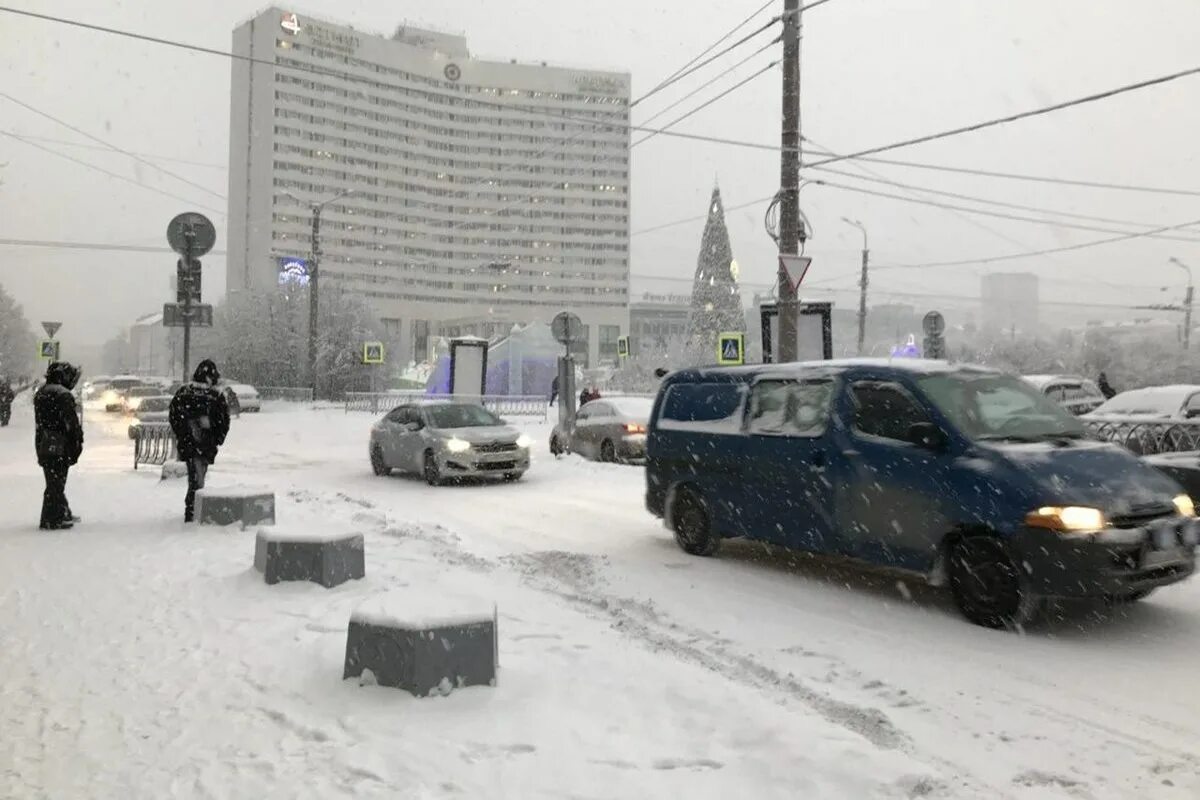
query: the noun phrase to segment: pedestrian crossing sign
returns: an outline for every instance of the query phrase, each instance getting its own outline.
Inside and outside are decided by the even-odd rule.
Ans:
[[[365,342],[363,349],[363,364],[383,364],[385,360],[384,346],[382,342]]]
[[[39,358],[44,360],[55,361],[59,360],[60,344],[57,340],[42,340],[39,345]]]
[[[630,356],[629,347],[629,336],[620,336],[617,341],[617,350],[619,358],[624,358]]]
[[[723,332],[718,335],[718,364],[724,366],[741,365],[745,364],[745,334],[741,332]]]

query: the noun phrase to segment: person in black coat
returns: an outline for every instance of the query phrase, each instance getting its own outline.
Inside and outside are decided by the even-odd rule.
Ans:
[[[83,448],[83,432],[72,391],[79,377],[79,370],[66,362],[54,362],[48,368],[45,383],[37,392],[33,401],[35,416],[35,447],[39,465],[43,468],[46,485],[41,513],[40,528],[46,530],[71,529],[75,520],[65,496],[65,487],[69,468],[78,462]]]
[[[1113,398],[1118,393],[1110,384],[1105,373],[1101,372],[1098,377],[1098,387],[1106,400]]]
[[[14,392],[7,378],[0,378],[0,427],[7,426],[11,418],[11,407],[15,397]]]
[[[187,464],[188,488],[185,500],[185,522],[192,522],[194,517],[195,492],[204,487],[208,467],[215,462],[219,447],[223,445],[229,429],[230,417],[226,399],[216,387],[221,378],[214,361],[204,360],[196,367],[192,382],[184,385],[175,394],[169,409],[169,422],[176,439],[178,458]]]

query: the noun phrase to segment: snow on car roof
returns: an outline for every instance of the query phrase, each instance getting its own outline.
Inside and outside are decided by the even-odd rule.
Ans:
[[[797,369],[802,368],[811,370],[822,369],[832,372],[853,368],[879,368],[905,371],[915,374],[945,374],[961,372],[1000,374],[998,370],[977,365],[939,360],[907,358],[847,358],[838,359],[772,364],[756,364],[737,367],[724,367],[714,366],[689,369],[667,375],[668,379],[677,375],[690,374],[700,376],[711,374],[742,375],[748,376],[761,375],[783,375],[794,374]]]
[[[655,401],[654,398],[638,397],[602,397],[596,402],[608,402],[621,414],[630,417],[649,419]]]
[[[1191,396],[1200,392],[1200,385],[1170,385],[1126,391],[1109,400],[1094,411],[1093,415],[1114,414],[1151,414],[1169,416],[1177,414]]]

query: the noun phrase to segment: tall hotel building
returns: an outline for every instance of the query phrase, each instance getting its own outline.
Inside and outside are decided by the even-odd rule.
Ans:
[[[403,349],[397,361],[428,357],[434,335],[503,334],[515,323],[548,322],[563,309],[577,313],[587,327],[589,362],[616,357],[616,339],[627,331],[629,292],[629,75],[472,58],[464,37],[403,27],[390,39],[272,8],[235,29],[230,140],[228,286],[231,293],[305,280],[301,262],[311,257],[311,206],[350,192],[322,208],[320,242],[321,288],[339,287],[366,298]]]

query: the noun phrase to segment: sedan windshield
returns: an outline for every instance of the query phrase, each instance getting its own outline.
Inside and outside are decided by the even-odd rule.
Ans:
[[[1061,406],[1018,378],[1006,375],[987,373],[949,373],[923,377],[917,382],[932,401],[967,437],[978,440],[1037,441],[1058,438],[1081,438],[1086,434],[1083,425]]]
[[[487,427],[503,425],[503,421],[481,406],[469,404],[427,406],[426,412],[433,428],[450,429],[472,427]]]

